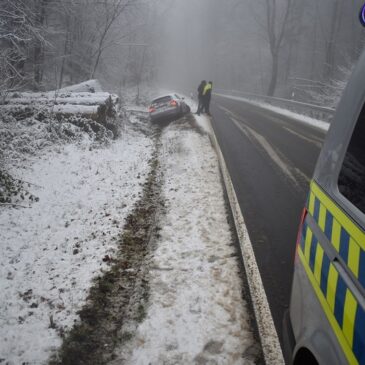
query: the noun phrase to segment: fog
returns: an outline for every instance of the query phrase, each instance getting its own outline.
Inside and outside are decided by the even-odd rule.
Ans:
[[[296,98],[300,100],[316,98],[317,91],[322,92],[325,87],[335,89],[337,81],[347,80],[349,72],[358,58],[363,48],[365,35],[358,19],[358,13],[363,1],[327,0],[315,0],[299,1],[281,0],[276,2],[260,0],[222,0],[177,0],[172,2],[158,4],[168,9],[158,25],[159,33],[154,45],[157,51],[157,83],[165,87],[193,91],[202,79],[213,80],[216,89],[232,89],[267,95],[265,94]]]
[[[0,30],[0,93],[5,94],[10,90],[43,90],[52,89],[93,78],[97,78],[110,89],[123,89],[144,86],[173,89],[188,92],[194,91],[202,79],[212,80],[216,89],[238,90],[259,94],[322,102],[327,105],[334,104],[364,46],[365,33],[358,18],[362,0],[118,0],[28,0],[1,0],[0,17],[3,21]]]
[[[255,29],[256,23],[254,19],[248,15],[244,19],[242,15],[251,8],[249,1],[243,6],[231,1],[222,2],[205,0],[201,1],[188,0],[186,1],[177,1],[174,9],[170,11],[169,16],[164,25],[164,30],[161,40],[160,65],[158,78],[161,83],[167,86],[175,85],[185,89],[194,88],[202,79],[211,80],[221,88],[232,88],[247,84],[248,88],[260,88],[260,77],[250,77],[250,75],[260,75],[261,70],[257,62],[252,62],[252,58],[262,59],[262,52],[266,52],[257,44],[260,44],[259,35]]]

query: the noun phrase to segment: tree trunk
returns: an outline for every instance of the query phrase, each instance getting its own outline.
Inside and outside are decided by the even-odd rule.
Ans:
[[[329,40],[327,41],[326,52],[325,64],[324,77],[325,80],[330,80],[333,76],[334,72],[335,60],[335,45],[337,33],[337,23],[339,18],[340,4],[340,0],[336,0],[334,4],[332,16],[331,27],[330,31]]]
[[[34,89],[39,90],[41,83],[43,79],[44,63],[44,46],[43,41],[39,39],[35,41],[35,45],[33,51],[34,73]],[[36,12],[36,17],[35,19],[36,27],[40,29],[43,27],[45,20],[46,12],[47,0],[40,0],[37,5],[35,10]]]
[[[293,42],[290,42],[288,54],[287,63],[287,67],[285,68],[285,72],[284,79],[286,84],[288,83],[291,73],[293,65],[293,46],[294,46]]]
[[[97,68],[99,64],[100,59],[102,52],[102,50],[100,46],[98,51],[96,60],[91,74],[90,77],[92,79],[94,79]]]
[[[284,17],[279,27],[277,27],[278,17],[277,12],[277,5],[275,0],[266,0],[267,20],[267,28],[270,50],[272,57],[272,63],[271,78],[267,94],[269,96],[273,96],[277,85],[278,74],[279,68],[279,56],[283,41],[285,36],[287,25],[291,12],[292,0],[286,0],[287,2],[285,10]],[[276,31],[277,28],[280,30]]]
[[[315,23],[313,29],[313,39],[312,43],[313,47],[312,48],[311,58],[311,62],[310,79],[314,81],[317,75],[316,71],[317,55],[317,46],[318,40],[317,42],[318,34],[318,17],[319,11],[318,2],[316,3],[315,16]]]
[[[138,73],[137,86],[137,92],[136,101],[137,105],[139,105],[140,91],[140,84],[142,80],[142,74],[144,66],[145,60],[146,47],[143,47],[142,61],[141,62],[140,68]]]
[[[64,72],[66,60],[66,56],[68,52],[69,48],[70,30],[70,24],[69,20],[67,20],[66,27],[66,31],[64,47],[64,51],[63,53],[61,67],[60,72],[59,83],[58,88],[62,88],[63,80],[64,76]]]
[[[275,51],[272,55],[272,63],[271,78],[267,93],[268,96],[273,96],[275,92],[277,84],[278,72],[278,64],[279,66],[278,57],[278,53],[276,52]]]

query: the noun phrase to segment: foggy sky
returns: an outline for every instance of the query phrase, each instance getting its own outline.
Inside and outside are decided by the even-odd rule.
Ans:
[[[159,32],[154,42],[157,53],[158,82],[164,86],[185,91],[195,91],[198,84],[202,79],[213,80],[216,89],[236,89],[265,94],[268,86],[272,68],[272,59],[268,39],[266,11],[266,2],[261,0],[176,0],[167,2],[168,10],[159,22]],[[358,12],[363,0],[348,1],[344,0],[294,0],[282,45],[280,49],[278,84],[276,94],[289,97],[297,86],[297,79],[306,79],[325,82],[332,81],[324,79],[329,56],[329,43],[334,45],[330,60],[333,64],[333,79],[341,77],[341,67],[349,68],[356,60],[363,49],[365,34],[358,20]],[[286,0],[276,1],[278,15],[276,32],[280,32]],[[339,11],[339,17],[333,20],[334,8],[337,3]]]
[[[254,84],[254,88],[261,87],[260,79],[256,77],[262,73],[257,61],[268,57],[268,50],[261,46],[260,36],[256,29],[257,25],[249,11],[251,7],[248,0],[241,10],[234,6],[237,1],[197,0],[185,0],[175,2],[176,6],[168,12],[163,29],[162,36],[159,40],[161,48],[160,59],[159,81],[165,85],[174,85],[185,90],[196,89],[197,84],[203,79],[211,80],[222,88],[236,86],[240,83]],[[233,74],[241,76],[236,80]],[[253,63],[252,57],[257,57]],[[246,18],[241,16],[246,13]]]

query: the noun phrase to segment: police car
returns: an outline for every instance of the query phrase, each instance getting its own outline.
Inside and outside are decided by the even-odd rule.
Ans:
[[[298,235],[290,307],[284,318],[284,350],[288,362],[296,365],[327,364],[325,365],[354,364],[365,365],[365,171],[365,54],[363,54],[351,78],[340,102],[317,163],[306,205],[304,209]]]

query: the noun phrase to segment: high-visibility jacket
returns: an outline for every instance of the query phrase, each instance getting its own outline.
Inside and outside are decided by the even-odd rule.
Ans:
[[[211,83],[207,83],[205,87],[203,92],[203,96],[207,95],[210,91],[211,93],[212,88],[212,84]]]

